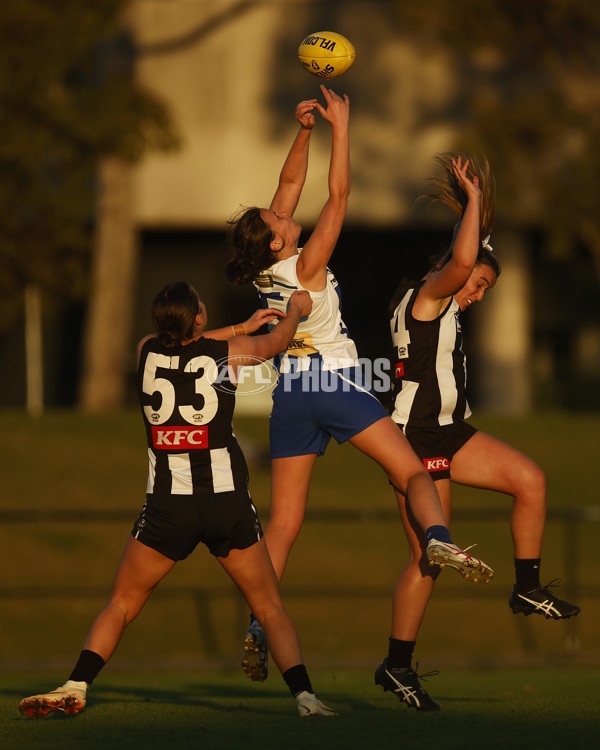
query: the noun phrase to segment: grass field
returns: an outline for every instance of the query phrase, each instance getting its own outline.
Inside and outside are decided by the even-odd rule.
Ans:
[[[397,698],[373,685],[372,671],[354,670],[315,673],[312,680],[319,695],[340,713],[335,719],[301,718],[279,675],[274,673],[265,684],[253,684],[238,672],[120,673],[107,671],[92,689],[87,709],[77,717],[52,716],[45,720],[23,720],[16,708],[19,699],[46,684],[55,687],[56,675],[4,675],[0,681],[0,746],[5,750],[62,750],[68,748],[131,750],[184,750],[195,748],[210,750],[248,750],[345,748],[352,750],[395,747],[429,750],[442,747],[495,750],[587,748],[596,747],[600,730],[600,715],[597,704],[600,675],[598,668],[450,670],[426,682],[443,709],[440,713],[420,713],[399,704]]]
[[[142,504],[147,471],[142,423],[136,412],[103,417],[84,417],[71,412],[51,413],[36,421],[14,412],[0,412],[0,450],[4,460],[2,510],[46,509],[49,520],[57,510],[123,510],[123,520],[87,523],[47,520],[30,524],[27,512],[22,521],[5,526],[3,548],[16,573],[0,581],[0,665],[70,664],[95,615],[104,604],[122,547]],[[543,580],[561,577],[563,595],[576,596],[585,613],[566,623],[513,617],[506,603],[513,580],[512,548],[508,526],[508,500],[500,495],[457,488],[454,511],[463,513],[453,526],[454,538],[465,546],[477,541],[480,554],[496,571],[495,581],[484,587],[467,584],[450,570],[441,577],[418,641],[417,656],[425,670],[444,664],[475,666],[503,663],[600,663],[597,623],[600,618],[600,589],[597,582],[593,540],[598,533],[598,523],[548,522],[543,559]],[[286,605],[299,629],[307,662],[317,665],[369,666],[381,658],[388,640],[391,592],[407,551],[399,522],[393,517],[355,522],[341,520],[307,521],[291,557],[282,590]],[[150,657],[186,664],[192,658],[228,668],[237,663],[240,635],[245,630],[247,611],[236,590],[203,547],[179,565],[158,588],[141,616],[128,631],[114,659],[126,662]],[[521,420],[488,417],[475,423],[527,451],[547,469],[551,512],[597,506],[595,470],[600,416],[548,414]],[[347,511],[394,510],[394,497],[380,469],[351,447],[333,444],[317,463],[308,511]],[[268,515],[269,465],[261,460],[268,439],[266,418],[236,421],[236,430],[252,450],[251,489],[263,521]],[[480,509],[501,509],[505,515],[496,520],[480,520]],[[35,636],[43,620],[52,648]],[[440,621],[451,620],[456,626],[440,631]]]
[[[349,446],[331,445],[326,456],[317,462],[308,511],[332,511],[328,519],[307,520],[288,567],[281,593],[301,635],[305,658],[318,694],[341,711],[338,720],[301,720],[276,671],[265,685],[255,685],[238,673],[239,647],[247,621],[246,604],[207,552],[201,548],[173,571],[157,590],[139,619],[129,628],[113,660],[95,684],[88,709],[76,719],[53,718],[43,722],[25,722],[15,709],[19,698],[63,683],[92,621],[106,599],[123,544],[142,504],[147,471],[142,423],[136,412],[89,418],[70,412],[49,413],[36,421],[16,412],[0,412],[0,451],[3,458],[3,549],[10,566],[0,580],[0,701],[0,746],[3,750],[64,747],[164,748],[383,747],[393,742],[412,749],[448,743],[470,747],[586,747],[598,737],[600,670],[600,598],[594,540],[599,532],[596,469],[600,415],[540,414],[524,420],[487,416],[474,423],[533,456],[547,470],[550,514],[543,553],[543,580],[560,577],[562,594],[582,605],[582,615],[565,623],[513,616],[506,604],[513,576],[507,500],[499,495],[456,488],[453,536],[463,546],[477,541],[480,554],[496,570],[496,579],[486,587],[469,585],[451,571],[441,576],[416,647],[421,671],[442,670],[426,684],[445,709],[440,715],[421,714],[397,705],[397,699],[373,686],[373,670],[386,653],[392,589],[407,550],[398,519],[368,513],[393,509],[394,498],[380,469]],[[251,490],[263,521],[267,519],[269,483],[266,418],[243,418],[235,423],[251,462]],[[124,511],[122,519],[88,522],[55,519],[56,511]],[[360,523],[335,516],[341,511],[367,512]],[[590,510],[580,522],[567,517],[576,507]],[[31,521],[31,511],[46,511],[46,520]],[[481,510],[499,511],[490,519]]]

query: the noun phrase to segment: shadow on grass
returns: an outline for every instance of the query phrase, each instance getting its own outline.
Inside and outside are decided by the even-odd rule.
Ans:
[[[51,750],[78,745],[90,750],[133,750],[196,749],[200,746],[212,750],[280,750],[284,747],[290,750],[360,750],[398,745],[409,750],[427,750],[448,744],[476,748],[483,744],[487,750],[553,748],[596,746],[600,729],[595,686],[599,678],[598,670],[511,670],[483,674],[457,673],[430,692],[442,706],[442,712],[418,712],[400,703],[397,697],[373,685],[371,672],[319,673],[314,681],[323,687],[316,692],[341,715],[335,719],[300,719],[294,702],[278,674],[266,683],[253,683],[246,678],[172,674],[108,676],[92,688],[87,709],[76,718],[54,715],[53,719],[37,722],[27,721],[18,714],[16,691],[33,684],[21,674],[0,684],[0,734],[3,750]]]
[[[238,684],[208,681],[182,681],[181,688],[129,685],[106,682],[93,686],[88,693],[87,713],[99,706],[114,704],[145,704],[152,703],[165,706],[198,707],[220,712],[238,712],[242,707],[244,711],[277,714],[276,702],[281,701],[286,710],[292,696],[282,682],[280,687],[257,683],[245,682],[243,677]],[[317,691],[326,703],[334,701],[352,710],[369,713],[383,710],[408,709],[394,694],[364,683],[365,699],[356,698],[356,688],[341,689],[339,685],[334,687],[330,684],[322,691]],[[441,695],[435,692],[435,701],[446,707],[457,706],[483,707],[505,702],[506,698],[501,697],[465,695]],[[0,696],[14,696],[14,689],[0,688]]]

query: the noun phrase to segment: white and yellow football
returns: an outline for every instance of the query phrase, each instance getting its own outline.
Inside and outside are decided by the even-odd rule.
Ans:
[[[355,61],[355,50],[351,42],[339,33],[328,31],[322,31],[307,36],[300,45],[298,51],[298,56],[301,63],[308,72],[320,78],[329,79],[337,77],[348,71]]]

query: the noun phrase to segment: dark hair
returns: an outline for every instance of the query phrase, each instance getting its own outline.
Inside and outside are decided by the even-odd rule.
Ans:
[[[154,299],[151,306],[151,314],[154,325],[157,331],[159,341],[166,348],[174,348],[178,346],[184,341],[193,337],[196,318],[200,310],[198,294],[194,288],[186,282],[179,281],[168,284],[160,290]]]
[[[227,237],[232,256],[226,265],[226,275],[229,280],[238,285],[245,285],[251,282],[259,273],[272,265],[276,258],[270,247],[274,235],[271,229],[260,216],[261,208],[251,207],[241,210],[228,222],[228,232]]]

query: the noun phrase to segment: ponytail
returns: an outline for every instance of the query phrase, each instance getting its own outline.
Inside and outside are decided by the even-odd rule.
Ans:
[[[199,298],[195,289],[185,282],[174,282],[166,285],[156,296],[151,305],[151,316],[161,345],[168,349],[176,348],[184,341],[194,337],[196,317],[200,312]]]

